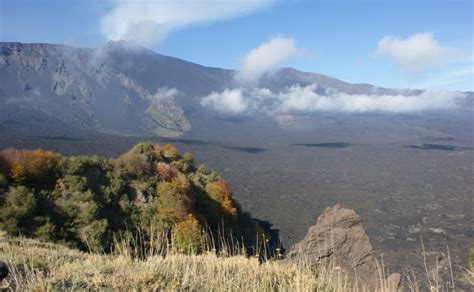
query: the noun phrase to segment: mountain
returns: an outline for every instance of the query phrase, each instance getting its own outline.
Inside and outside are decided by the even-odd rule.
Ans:
[[[215,114],[201,106],[200,101],[203,96],[235,86],[234,76],[236,71],[202,66],[194,63],[156,53],[143,47],[123,41],[107,43],[96,49],[75,48],[63,45],[43,44],[0,43],[0,125],[26,125],[26,127],[61,128],[125,135],[155,135],[171,137],[181,136],[186,133],[203,131],[216,124]],[[258,85],[276,92],[294,84],[307,85],[318,83],[318,90],[322,94],[329,88],[349,94],[369,94],[373,95],[396,94],[410,95],[422,93],[420,90],[400,90],[383,88],[365,84],[351,84],[325,75],[303,72],[290,68],[284,68],[262,78]]]
[[[414,90],[406,89],[402,90],[398,89],[390,89],[361,83],[357,84],[348,83],[335,78],[320,74],[300,71],[292,68],[283,68],[273,74],[266,76],[262,79],[261,84],[262,85],[276,91],[291,86],[296,83],[302,86],[305,86],[317,83],[322,94],[327,89],[331,88],[341,92],[353,95],[354,94],[388,95],[400,94],[407,95],[413,95],[420,94],[423,90]]]
[[[114,42],[97,49],[78,49],[66,46],[45,44],[2,43],[0,58],[0,92],[1,112],[0,116],[2,121],[60,122],[74,127],[116,132],[123,134],[143,134],[149,132],[156,132],[163,135],[175,135],[189,130],[190,124],[179,105],[171,98],[154,98],[157,87],[177,87],[186,97],[192,92],[199,94],[205,94],[213,90],[230,78],[230,71],[205,67],[177,59],[156,54],[146,49],[122,42]]]

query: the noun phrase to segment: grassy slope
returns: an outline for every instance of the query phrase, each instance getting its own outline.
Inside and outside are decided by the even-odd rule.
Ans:
[[[0,259],[4,261],[9,265],[12,272],[5,282],[14,290],[39,290],[99,289],[128,290],[134,289],[155,290],[169,290],[218,291],[229,290],[252,291],[312,291],[316,290],[325,291],[329,290],[321,279],[317,279],[310,271],[295,266],[285,265],[272,261],[261,264],[258,259],[241,256],[219,257],[212,253],[197,255],[172,254],[165,257],[161,256],[155,256],[149,257],[145,260],[135,260],[123,254],[113,255],[90,254],[67,248],[58,244],[41,243],[35,240],[9,237],[4,234],[0,236]]]
[[[189,255],[170,253],[166,256],[157,255],[149,256],[144,260],[134,259],[128,255],[130,250],[122,249],[111,255],[84,252],[66,247],[59,244],[45,243],[31,239],[11,237],[0,231],[0,260],[6,262],[10,269],[10,275],[0,286],[0,290],[6,286],[14,291],[89,290],[114,290],[127,291],[131,290],[190,291],[331,291],[338,292],[347,291],[347,283],[338,270],[325,270],[317,278],[311,270],[301,266],[292,265],[277,261],[267,261],[261,264],[256,257],[215,255],[212,251],[198,255]],[[438,280],[420,279],[415,284],[405,277],[402,291],[454,291],[449,283]],[[454,290],[467,291],[474,286],[473,266],[464,270],[465,288],[458,287]],[[387,283],[382,280],[380,284],[386,288]],[[380,291],[389,292],[388,288]]]

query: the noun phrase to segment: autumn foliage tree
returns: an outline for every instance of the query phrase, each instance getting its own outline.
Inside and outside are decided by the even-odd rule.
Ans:
[[[2,169],[8,170],[10,178],[18,185],[23,184],[29,185],[39,184],[51,186],[57,178],[59,168],[60,156],[52,152],[40,149],[36,150],[26,150],[20,151],[13,149],[7,149],[0,153],[3,163]]]
[[[223,179],[220,179],[215,182],[207,184],[205,189],[207,193],[213,200],[219,204],[223,213],[233,219],[236,219],[237,213],[237,209],[235,208],[229,186]]]
[[[190,185],[186,177],[180,175],[169,182],[163,181],[159,183],[157,189],[159,218],[166,223],[176,223],[183,220],[186,216],[192,212],[193,200],[189,193]]]
[[[188,214],[184,219],[175,225],[172,232],[172,240],[173,246],[177,251],[185,253],[198,253],[202,251],[204,244],[204,235],[203,228],[201,224],[197,218],[192,214]]]
[[[158,162],[156,166],[156,173],[159,179],[162,180],[169,181],[173,176],[173,171],[170,165],[166,163],[162,162]]]

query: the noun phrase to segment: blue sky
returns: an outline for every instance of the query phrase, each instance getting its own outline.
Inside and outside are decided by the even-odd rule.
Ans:
[[[329,75],[346,81],[369,83],[381,86],[401,88],[431,88],[455,90],[474,90],[473,79],[473,1],[262,1],[258,4],[234,0],[230,8],[212,10],[215,5],[209,0],[194,3],[199,9],[192,9],[185,5],[169,8],[181,10],[171,17],[160,14],[159,8],[167,1],[158,1],[158,13],[148,15],[144,26],[139,26],[138,31],[151,29],[152,36],[137,40],[154,51],[210,66],[239,69],[242,65],[242,59],[255,48],[278,37],[292,40],[295,51],[278,62],[278,66],[288,66],[303,70]],[[122,34],[114,25],[127,17],[132,21],[143,16],[139,13],[122,15],[129,12],[123,1],[62,0],[0,0],[0,41],[41,42],[68,44],[83,47],[97,47],[111,38],[130,38],[137,34],[132,30],[128,34]],[[112,20],[104,30],[104,19],[108,14]],[[145,1],[152,9],[155,1]],[[419,61],[416,67],[409,63]]]

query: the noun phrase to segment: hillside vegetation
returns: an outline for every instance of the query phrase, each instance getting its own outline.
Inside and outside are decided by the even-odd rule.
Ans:
[[[43,241],[64,243],[71,247],[98,252],[112,252],[116,241],[127,239],[138,253],[146,253],[157,236],[164,236],[176,251],[187,253],[200,253],[205,245],[220,249],[223,244],[250,248],[278,240],[269,238],[250,215],[244,212],[233,198],[226,182],[215,172],[202,165],[196,166],[193,156],[189,153],[181,155],[173,145],[147,142],[136,145],[126,153],[114,159],[92,156],[65,157],[57,153],[43,150],[25,150],[7,149],[0,152],[0,230],[6,231],[9,235],[36,238]]]

